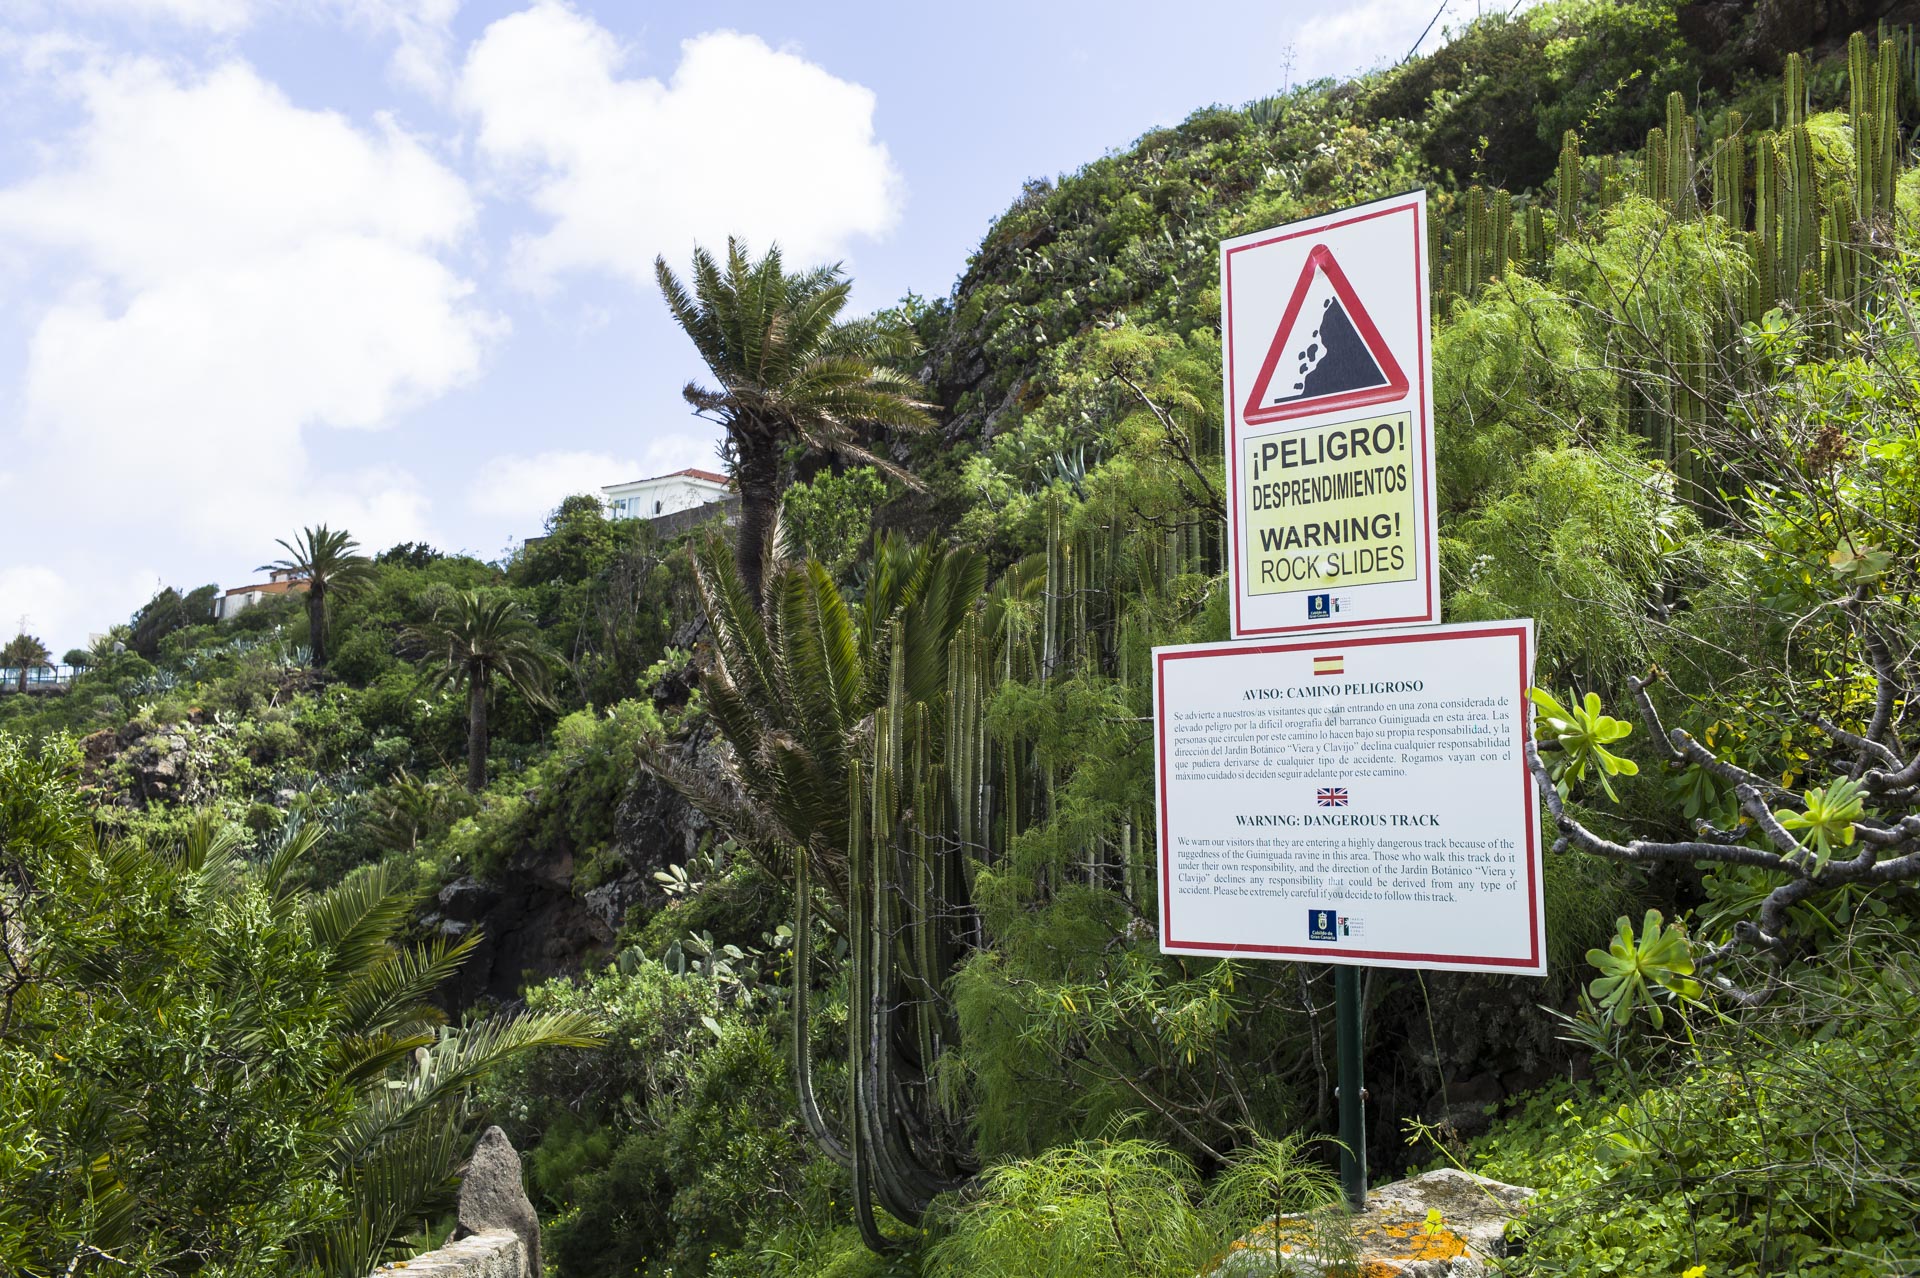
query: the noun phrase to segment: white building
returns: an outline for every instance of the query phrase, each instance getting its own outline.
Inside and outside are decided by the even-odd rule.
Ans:
[[[268,597],[306,591],[307,583],[290,569],[276,569],[271,571],[269,581],[230,589],[214,601],[214,615],[216,620],[229,620],[242,611]]]
[[[732,492],[730,481],[722,474],[690,468],[665,475],[603,487],[611,518],[647,519],[691,509],[726,499]]]

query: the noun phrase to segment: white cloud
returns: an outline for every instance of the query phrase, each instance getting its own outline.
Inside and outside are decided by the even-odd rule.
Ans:
[[[231,62],[196,80],[138,61],[95,67],[80,79],[86,123],[55,149],[49,171],[0,191],[0,241],[42,250],[53,296],[30,342],[25,378],[27,488],[41,505],[99,531],[163,526],[201,544],[249,547],[334,507],[405,534],[424,519],[424,504],[411,480],[387,474],[312,475],[305,440],[312,427],[380,428],[404,410],[472,379],[500,323],[471,302],[471,285],[441,258],[471,232],[474,212],[463,183],[390,122],[366,132],[338,115],[299,109],[245,65]]]
[[[64,574],[44,564],[13,564],[0,568],[0,642],[23,630],[45,641],[56,661],[72,648],[86,645],[89,634],[104,632],[109,625],[122,622],[157,592],[158,575],[149,568],[88,573],[83,576]]]
[[[1345,5],[1314,8],[1293,37],[1301,81],[1323,76],[1347,77],[1403,59],[1418,38],[1419,52],[1428,53],[1441,44],[1448,24],[1472,20],[1477,11],[1469,0],[1353,0]]]
[[[50,0],[54,12],[89,14],[134,23],[167,23],[216,35],[232,35],[265,18],[295,16],[323,22],[339,22],[395,44],[389,70],[397,82],[437,97],[450,88],[452,64],[452,25],[463,0]]]
[[[698,468],[714,471],[722,471],[723,465],[717,454],[718,435],[675,432],[659,436],[650,440],[642,459],[642,470],[630,478],[649,477],[687,468]]]
[[[481,467],[469,491],[469,505],[478,513],[529,521],[544,519],[567,496],[584,493],[599,495],[602,487],[692,467],[719,469],[713,438],[674,432],[650,440],[638,459],[591,451],[550,451],[532,455],[512,454],[495,457]]]
[[[696,242],[714,244],[739,233],[761,248],[776,240],[799,262],[837,256],[854,237],[884,235],[900,217],[903,182],[874,130],[875,94],[789,52],[776,50],[754,36],[719,30],[687,40],[670,80],[624,75],[627,54],[607,31],[559,0],[544,0],[490,25],[466,57],[455,100],[479,122],[478,147],[551,223],[545,231],[517,241],[515,263],[521,281],[537,287],[570,270],[605,270],[650,287],[655,254],[681,260]]]
[[[451,244],[469,231],[475,212],[465,184],[416,141],[384,118],[373,136],[336,114],[298,109],[244,63],[227,63],[198,80],[182,81],[155,62],[136,60],[89,69],[78,80],[90,119],[59,153],[67,164],[0,193],[0,230],[82,250],[92,266],[137,287],[191,270],[271,257],[327,234],[429,249]]]
[[[70,7],[80,11],[139,21],[166,21],[222,33],[238,30],[250,24],[260,6],[255,0],[65,0]]]
[[[352,472],[321,477],[314,485],[309,503],[315,521],[350,530],[364,551],[373,554],[404,541],[441,541],[429,520],[430,500],[413,475],[395,468],[368,468]]]
[[[0,567],[0,635],[9,638],[21,631],[43,637],[66,624],[76,593],[66,580],[53,570],[41,565],[26,564]]]
[[[325,4],[343,13],[349,21],[369,29],[375,34],[393,38],[396,46],[390,62],[390,72],[399,83],[436,97],[444,95],[451,86],[453,37],[451,28],[462,0],[321,0]]]
[[[469,504],[478,513],[527,521],[540,519],[552,511],[565,497],[586,492],[598,496],[602,487],[639,476],[638,463],[608,454],[582,451],[558,451],[527,455],[505,455],[493,458],[480,468],[469,491]]]

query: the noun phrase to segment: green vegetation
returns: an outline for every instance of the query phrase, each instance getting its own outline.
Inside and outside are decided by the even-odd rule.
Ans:
[[[530,703],[550,707],[545,653],[534,628],[511,597],[487,598],[472,590],[458,593],[450,603],[437,608],[431,620],[406,632],[408,637],[432,654],[435,664],[429,686],[467,692],[468,704],[467,789],[476,793],[485,787],[489,738],[488,717],[492,690],[497,680],[506,683]]]
[[[343,530],[332,530],[323,525],[303,530],[292,543],[282,540],[278,544],[288,552],[286,558],[261,566],[258,570],[285,573],[290,581],[303,583],[309,622],[309,642],[315,667],[327,665],[328,601],[331,596],[348,592],[365,582],[372,562],[357,552],[358,544]]]
[[[1224,639],[1217,241],[1425,182],[1431,203],[1442,586],[1449,620],[1534,616],[1540,639],[1531,758],[1547,812],[1548,980],[1373,971],[1364,985],[1375,1178],[1444,1162],[1540,1189],[1514,1274],[1894,1275],[1914,1268],[1919,1130],[1920,763],[1912,698],[1920,640],[1920,183],[1906,156],[1920,113],[1915,42],[1902,30],[1794,49],[1771,12],[1566,0],[1472,24],[1430,59],[1194,116],[1023,194],[991,228],[950,296],[843,321],[847,280],[730,248],[659,282],[718,385],[688,398],[727,427],[743,525],[666,540],[577,496],[500,566],[403,545],[366,560],[343,531],[308,529],[284,562],[328,585],[211,623],[211,590],[163,591],[96,651],[65,694],[0,699],[0,919],[12,972],[0,1078],[0,1267],[27,1273],[249,1273],[359,1264],[434,1233],[450,1166],[482,1121],[500,1121],[522,1151],[561,1275],[1195,1275],[1272,1213],[1295,1213],[1337,1255],[1341,1218],[1330,1210],[1331,979],[1310,966],[1169,958],[1158,951],[1148,660],[1153,645]],[[596,1025],[603,1047],[516,1049]],[[420,1000],[435,985],[463,1028],[429,1025]],[[351,945],[332,918],[357,909],[370,923]],[[418,1102],[421,1122],[383,1127],[380,1113]],[[482,1018],[518,998],[527,1020]]]
[[[362,1274],[413,1224],[445,1203],[466,1150],[466,1092],[501,1061],[538,1047],[593,1045],[593,1021],[574,1014],[539,1014],[449,1027],[426,999],[466,957],[474,941],[407,946],[396,939],[418,901],[379,868],[317,893],[296,886],[295,870],[322,834],[319,825],[292,826],[250,863],[235,832],[209,813],[194,818],[178,846],[160,850],[139,839],[99,841],[71,784],[75,752],[55,744],[33,753],[15,738],[0,738],[0,942],[7,956],[0,1027],[0,1256],[9,1272],[36,1276],[108,1267],[138,1273],[304,1269],[341,1278]]]
[[[789,275],[776,248],[754,263],[742,242],[730,239],[724,267],[702,248],[694,251],[691,294],[662,258],[656,260],[656,277],[669,310],[720,384],[718,388],[685,387],[686,402],[723,425],[729,467],[741,500],[741,519],[735,542],[741,580],[757,608],[762,598],[768,543],[784,486],[784,451],[793,444],[875,467],[906,483],[912,477],[862,444],[863,431],[923,429],[931,423],[913,380],[874,361],[912,350],[912,335],[869,319],[840,320],[851,286],[837,266]]]

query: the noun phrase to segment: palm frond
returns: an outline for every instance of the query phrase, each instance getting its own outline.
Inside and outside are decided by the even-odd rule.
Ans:
[[[242,841],[237,831],[210,809],[202,809],[194,814],[187,827],[177,858],[180,868],[195,879],[207,890],[217,895],[231,895],[240,883]]]
[[[316,822],[308,822],[302,814],[295,812],[282,828],[262,871],[262,882],[272,899],[279,901],[287,900],[292,894],[287,875],[319,842],[325,832],[325,827]]]
[[[346,1032],[363,1035],[393,1029],[401,1018],[418,1018],[418,1009],[442,983],[458,971],[482,937],[477,930],[454,942],[439,937],[427,945],[398,951],[353,978],[338,993],[342,1027]]]
[[[368,971],[391,954],[391,939],[411,913],[422,893],[395,886],[386,865],[377,863],[312,898],[305,907],[305,921],[317,943],[330,951],[329,968],[339,975]]]
[[[330,1278],[361,1278],[382,1261],[409,1225],[443,1208],[452,1200],[471,1135],[463,1106],[448,1105],[425,1120],[381,1143],[370,1156],[355,1165],[344,1179],[348,1207],[341,1217],[302,1243],[298,1253]]]
[[[473,1084],[506,1061],[524,1052],[547,1047],[593,1048],[602,1042],[600,1022],[588,1014],[565,1012],[500,1016],[473,1026],[447,1031],[436,1044],[415,1052],[416,1067],[397,1083],[377,1092],[348,1119],[336,1138],[335,1157],[343,1168],[355,1168],[396,1137],[434,1119],[445,1106],[460,1099]]]

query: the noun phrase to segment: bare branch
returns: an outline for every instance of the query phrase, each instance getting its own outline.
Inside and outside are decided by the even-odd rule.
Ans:
[[[1526,761],[1539,786],[1543,802],[1567,844],[1582,851],[1615,860],[1636,863],[1663,861],[1709,861],[1743,865],[1795,874],[1805,873],[1774,853],[1749,847],[1705,841],[1663,842],[1635,840],[1622,844],[1593,832],[1568,812],[1554,783],[1531,739],[1524,745]]]

